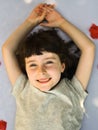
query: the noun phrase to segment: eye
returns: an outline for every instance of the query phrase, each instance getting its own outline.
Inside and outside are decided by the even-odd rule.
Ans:
[[[37,65],[33,63],[33,64],[28,65],[31,67],[36,67]]]
[[[53,61],[48,61],[47,60],[46,65],[50,65],[54,63]]]

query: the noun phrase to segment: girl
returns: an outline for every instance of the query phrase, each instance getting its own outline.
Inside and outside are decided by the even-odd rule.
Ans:
[[[54,6],[45,4],[40,4],[32,11],[30,15],[7,40],[4,44],[2,48],[3,55],[8,75],[13,87],[13,95],[15,96],[17,105],[15,130],[75,130],[79,130],[81,126],[81,121],[83,117],[83,103],[87,95],[85,91],[87,87],[88,82],[90,78],[91,73],[94,59],[95,47],[93,43],[87,36],[71,23],[62,16],[59,12],[54,9]],[[58,28],[67,33],[74,42],[79,49],[80,49],[81,53],[77,67],[73,74],[70,77],[67,73],[72,71],[66,71],[71,68],[69,64],[71,60],[67,46],[72,43],[65,44],[63,40],[58,36],[54,29],[47,31],[42,31],[29,36],[27,36],[35,26],[39,24],[45,27]],[[17,48],[21,48],[17,55],[16,54]],[[17,60],[17,56],[18,55],[19,60]],[[23,72],[26,72],[26,77],[25,75]],[[19,63],[22,63],[21,67]]]

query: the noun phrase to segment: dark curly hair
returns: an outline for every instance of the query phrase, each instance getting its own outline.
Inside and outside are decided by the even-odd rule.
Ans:
[[[30,56],[33,55],[42,55],[42,52],[45,51],[54,53],[58,55],[60,59],[61,63],[65,63],[66,65],[65,71],[62,73],[61,78],[65,78],[63,77],[70,79],[72,78],[76,70],[76,66],[77,67],[80,55],[80,51],[78,47],[75,45],[73,41],[66,42],[62,39],[54,28],[53,29],[47,30],[42,30],[42,29],[37,32],[31,33],[20,43],[16,53],[17,57],[19,61],[19,64],[24,74],[25,73],[26,75],[25,66],[25,58]]]

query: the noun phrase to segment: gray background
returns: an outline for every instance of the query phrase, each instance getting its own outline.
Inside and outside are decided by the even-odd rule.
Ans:
[[[52,2],[56,2],[56,8],[68,19],[74,24],[77,26],[93,40],[96,46],[96,55],[95,59],[94,66],[90,82],[88,85],[88,92],[89,94],[87,98],[85,103],[86,111],[82,124],[82,126],[81,130],[98,130],[98,57],[98,39],[93,39],[90,37],[89,30],[89,29],[93,22],[94,23],[97,25],[98,25],[98,0],[51,0]],[[7,75],[3,61],[1,51],[1,47],[4,42],[13,31],[22,23],[31,11],[38,3],[43,2],[42,0],[0,0],[0,120],[2,120],[2,119],[7,121],[7,130],[12,130],[14,129],[15,115],[16,106],[15,105],[15,100],[13,96],[11,94],[11,85],[8,79]]]

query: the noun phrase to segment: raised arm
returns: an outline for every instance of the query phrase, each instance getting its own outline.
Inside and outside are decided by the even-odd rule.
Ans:
[[[72,39],[79,48],[81,50],[81,54],[77,68],[75,75],[82,84],[84,89],[85,90],[87,86],[88,82],[90,78],[91,73],[94,60],[95,48],[95,46],[93,42],[82,32],[76,27],[72,24],[68,22],[70,21],[65,20],[60,26],[60,27],[63,31],[67,31],[66,32]]]
[[[43,23],[40,25],[51,27],[57,27],[64,31],[65,32],[66,32],[79,48],[81,51],[81,55],[77,69],[75,75],[81,83],[83,86],[84,90],[86,89],[91,73],[94,60],[95,46],[93,42],[81,31],[71,23],[67,20],[58,12],[54,9],[50,9],[49,7],[47,8],[48,12],[46,18],[48,22],[47,23]]]
[[[43,20],[45,16],[45,11],[43,5],[44,4],[41,4],[39,5],[34,9],[26,20],[16,29],[6,41],[3,45],[2,47],[2,51],[5,64],[8,74],[10,80],[13,86],[15,82],[18,77],[22,72],[18,64],[17,58],[16,57],[15,52],[18,46],[21,41],[33,28],[34,27],[42,21],[43,21]]]

